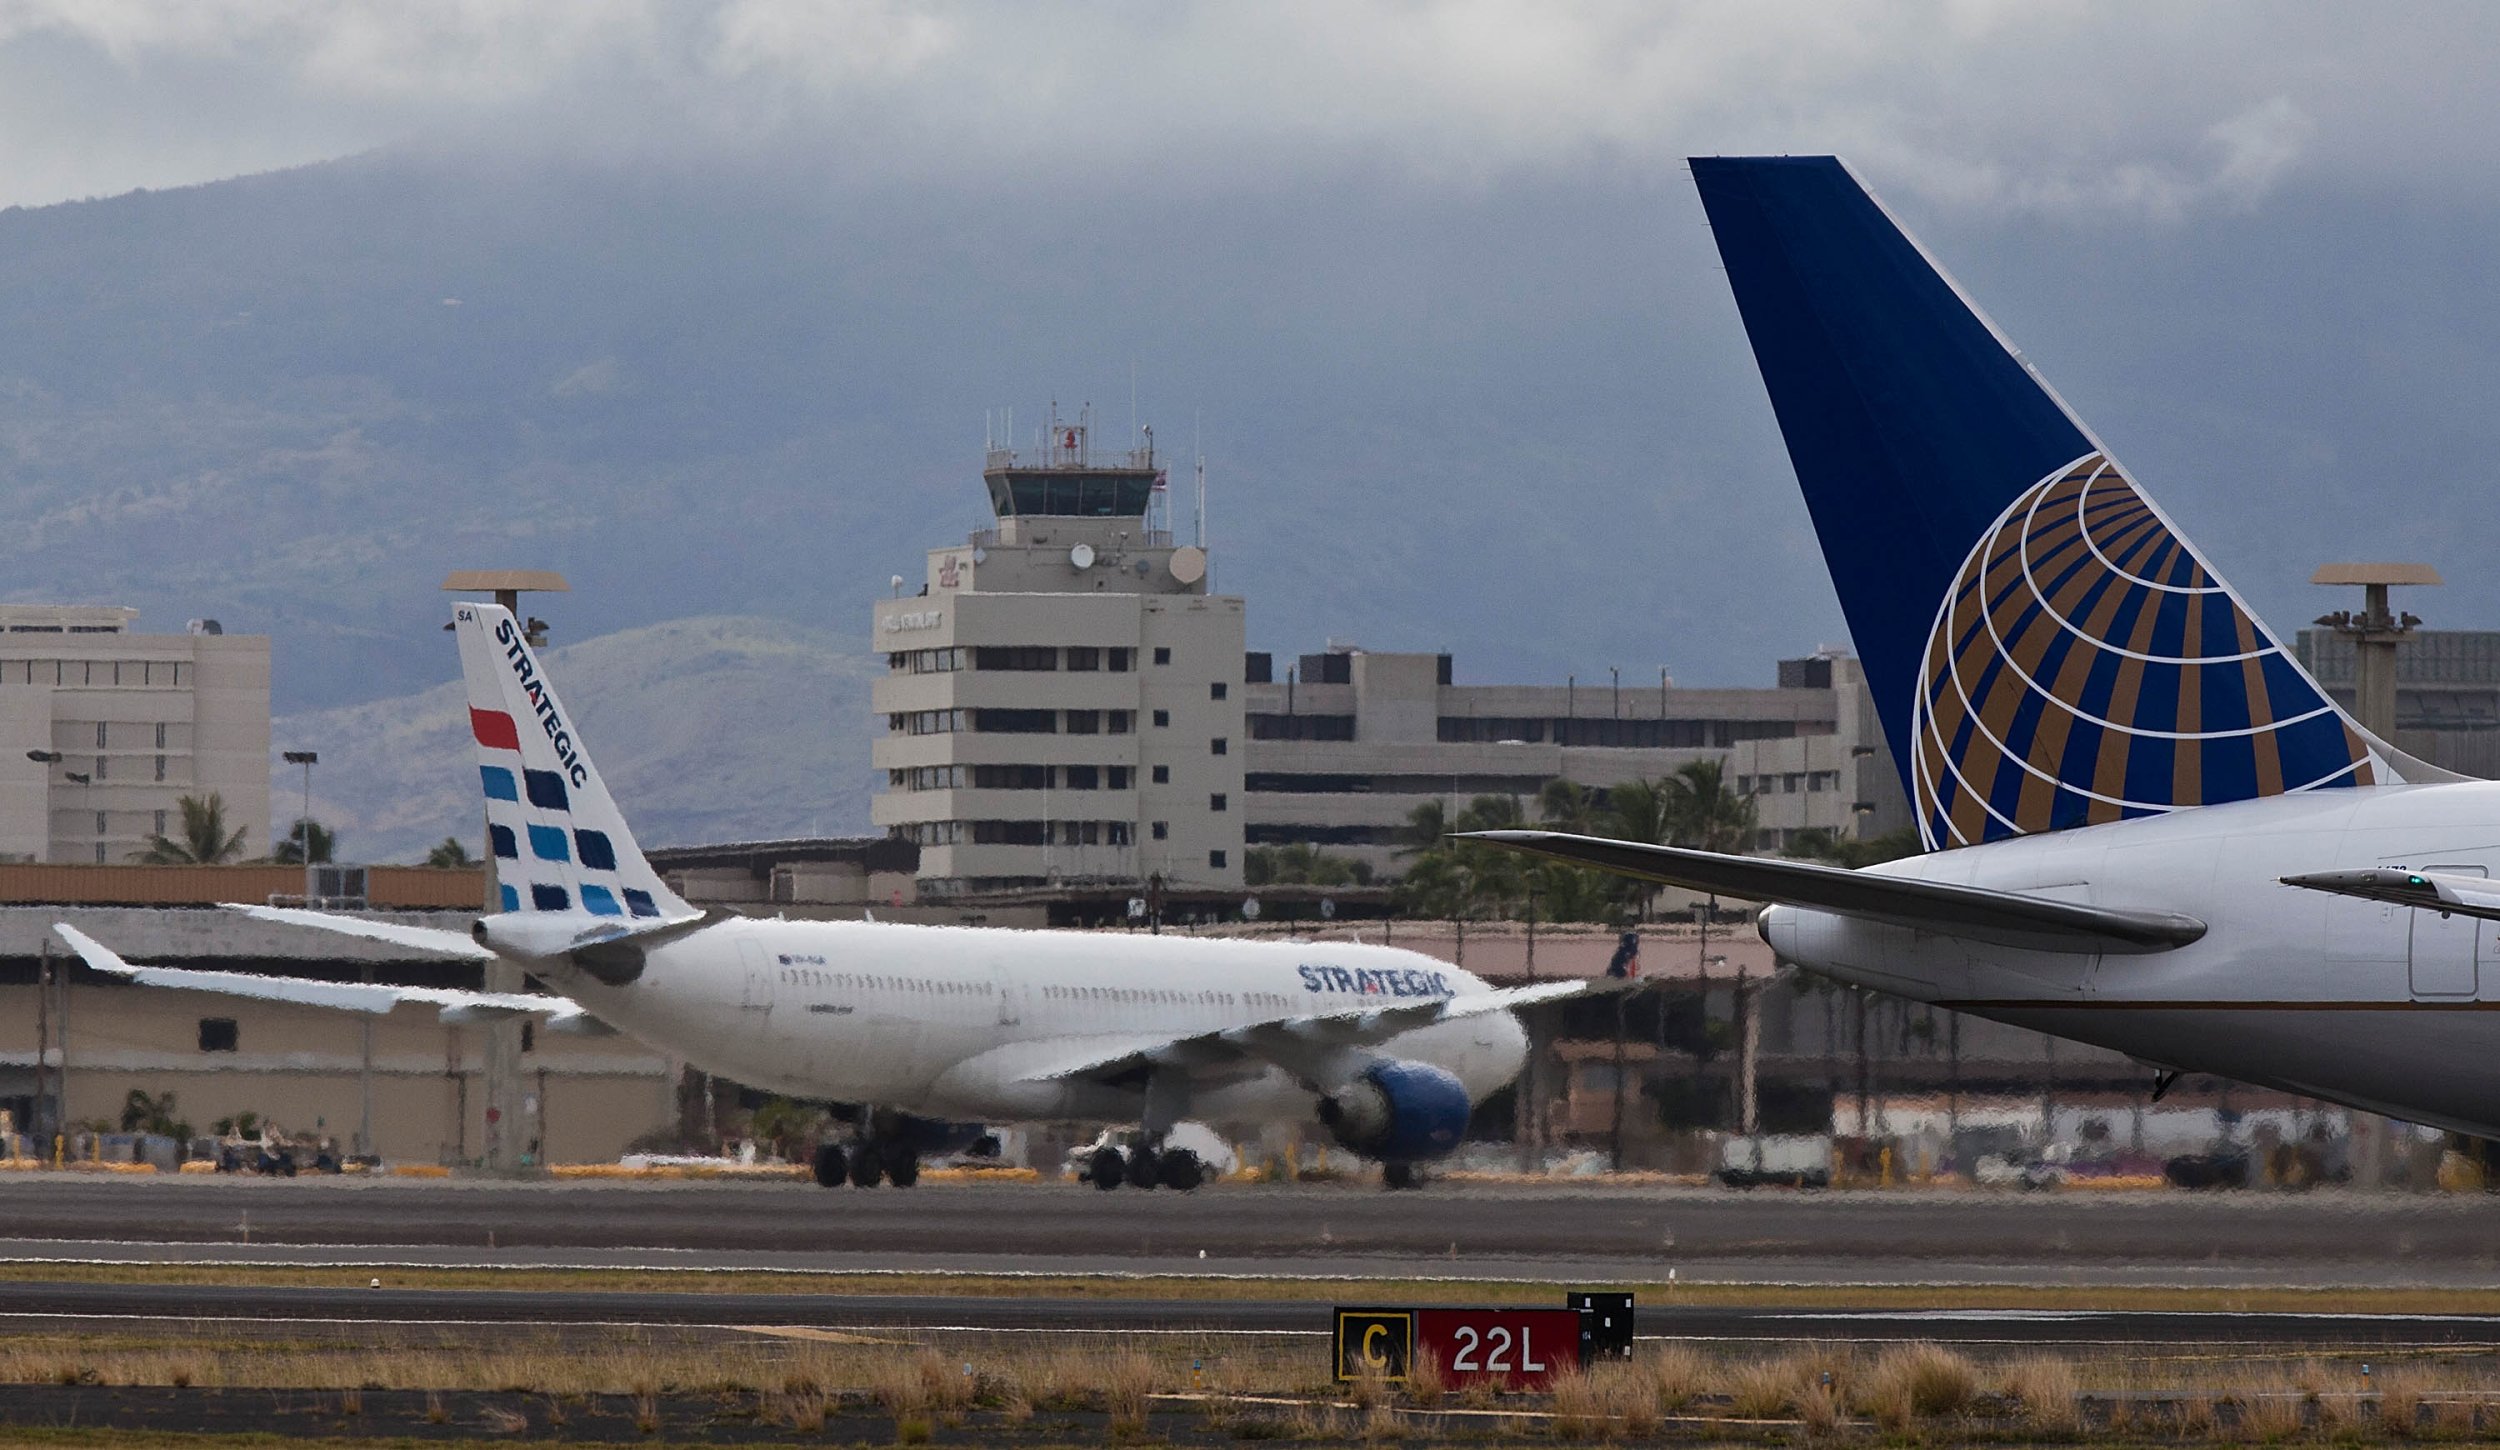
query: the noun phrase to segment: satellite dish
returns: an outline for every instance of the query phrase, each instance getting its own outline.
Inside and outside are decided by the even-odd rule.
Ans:
[[[985,548],[976,546],[972,551],[972,559],[976,565],[987,562],[987,552]]]
[[[1193,584],[1204,578],[1206,573],[1206,556],[1204,551],[1193,546],[1183,546],[1173,551],[1168,566],[1173,578],[1183,584]]]
[[[1245,899],[1240,909],[1244,919],[1254,921],[1261,916],[1261,907],[1259,901],[1254,897]]]
[[[1080,542],[1072,547],[1069,552],[1069,561],[1074,569],[1083,570],[1091,568],[1095,561],[1095,552],[1090,544]]]

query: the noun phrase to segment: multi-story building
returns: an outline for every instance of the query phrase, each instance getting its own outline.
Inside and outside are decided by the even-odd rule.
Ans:
[[[1856,660],[1833,652],[1780,664],[1779,687],[1767,689],[1679,689],[1670,684],[1462,685],[1454,682],[1451,656],[1332,649],[1300,657],[1278,681],[1272,655],[1248,656],[1247,842],[1253,846],[1307,842],[1394,876],[1403,831],[1416,807],[1437,800],[1453,811],[1478,795],[1516,795],[1531,809],[1547,781],[1564,778],[1596,789],[1669,774],[1692,760],[1720,760],[1732,788],[1756,800],[1759,849],[1777,849],[1808,829],[1861,839],[1908,825],[1907,803]]]
[[[224,635],[212,621],[196,622],[187,634],[153,635],[129,632],[138,611],[116,607],[0,605],[0,801],[0,858],[57,863],[118,863],[140,852],[151,835],[179,833],[181,797],[220,795],[229,829],[245,828],[244,855],[269,851],[270,654],[268,637]]]
[[[990,451],[983,470],[996,523],[959,544],[929,550],[921,587],[875,604],[874,645],[891,669],[872,689],[872,706],[886,728],[871,750],[886,787],[873,804],[874,823],[920,845],[918,891],[923,898],[1062,885],[1234,888],[1242,881],[1243,600],[1210,594],[1205,550],[1178,544],[1157,518],[1162,480],[1150,446],[1097,460],[1084,425],[1054,423],[1035,452]]]
[[[2500,777],[2500,631],[2414,629],[2396,651],[2396,746],[2438,766],[2479,777]],[[2334,629],[2300,629],[2294,645],[2299,659],[2338,704],[2349,710],[2355,708],[2357,660],[2353,638]]]

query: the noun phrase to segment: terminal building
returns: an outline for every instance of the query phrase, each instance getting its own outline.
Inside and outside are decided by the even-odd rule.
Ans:
[[[1778,850],[1809,829],[1849,840],[1887,834],[1911,823],[1906,798],[1856,660],[1837,651],[1780,663],[1777,686],[1757,689],[1680,689],[1666,683],[1516,686],[1458,684],[1448,654],[1386,653],[1334,646],[1290,664],[1279,680],[1272,655],[1251,654],[1247,666],[1247,842],[1252,845],[1309,844],[1394,876],[1408,820],[1418,807],[1438,800],[1453,813],[1476,795],[1509,795],[1532,805],[1547,782],[1563,778],[1596,789],[1665,776],[1696,760],[1720,761],[1731,788],[1756,803],[1758,850]]]
[[[2412,629],[2396,653],[2395,746],[2444,769],[2482,778],[2500,778],[2500,631]],[[2309,628],[2297,632],[2297,657],[2339,705],[2349,710],[2356,708],[2357,658],[2353,638],[2332,628]]]
[[[179,798],[222,796],[228,827],[245,827],[244,856],[270,850],[270,653],[268,637],[224,635],[214,621],[198,621],[184,634],[134,634],[135,609],[94,606],[0,605],[0,803],[0,859],[58,864],[122,863],[143,850],[150,836],[180,833]]]
[[[1151,446],[1098,457],[1086,423],[1053,421],[1034,451],[991,450],[983,470],[995,523],[959,544],[929,550],[922,584],[876,604],[871,629],[890,670],[872,689],[872,708],[885,727],[871,751],[886,788],[874,799],[873,822],[920,847],[917,893],[922,899],[1047,888],[1111,887],[1122,893],[1153,880],[1171,888],[1232,891],[1242,883],[1241,669],[1244,652],[1244,601],[1211,593],[1204,548],[1176,543],[1162,514],[1166,490]]]

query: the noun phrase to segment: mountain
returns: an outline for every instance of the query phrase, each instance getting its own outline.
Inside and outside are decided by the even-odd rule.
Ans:
[[[637,836],[645,846],[868,831],[869,681],[883,663],[825,632],[758,618],[701,617],[621,631],[545,652],[548,669],[590,753]],[[482,811],[463,688],[456,679],[412,694],[285,716],[272,723],[278,749],[316,749],[312,815],[337,831],[339,859],[360,862],[417,861],[446,836],[458,836],[476,856]],[[283,826],[301,811],[300,773],[273,760],[273,810]],[[434,642],[438,670],[457,675],[453,643],[438,631]]]
[[[711,615],[772,619],[851,649],[887,579],[985,520],[978,472],[987,416],[1011,404],[1027,440],[1045,403],[1094,404],[1099,439],[1126,441],[1131,383],[1181,481],[1200,442],[1209,460],[1216,585],[1248,596],[1251,647],[1295,653],[1333,639],[1454,653],[1462,682],[1648,677],[1664,664],[1688,684],[1768,683],[1774,660],[1846,634],[1697,204],[1682,174],[1606,158],[1476,181],[1312,160],[1272,174],[1094,173],[1083,157],[1017,184],[833,173],[798,156],[605,165],[442,146],[405,148],[212,185],[0,213],[0,597],[137,604],[153,629],[201,615],[274,638],[277,708],[295,714],[408,695],[443,677],[441,577],[455,568],[554,567],[574,591],[529,601],[565,641]],[[2500,330],[2472,206],[2286,186],[2246,210],[2147,223],[2138,212],[1992,214],[1909,198],[1903,214],[2225,572],[2279,628],[2317,612],[2309,570],[2329,557],[2424,558],[2469,584],[2500,547],[2478,460],[2500,451],[2500,412],[2479,405]],[[2440,626],[2490,622],[2456,587],[2414,605]],[[759,736],[754,749],[803,762],[814,744]]]

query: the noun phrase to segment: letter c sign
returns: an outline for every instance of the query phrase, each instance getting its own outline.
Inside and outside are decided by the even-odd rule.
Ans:
[[[1336,1313],[1336,1378],[1341,1381],[1372,1379],[1388,1382],[1402,1382],[1407,1375],[1414,1339],[1414,1316],[1412,1310],[1340,1309]]]

